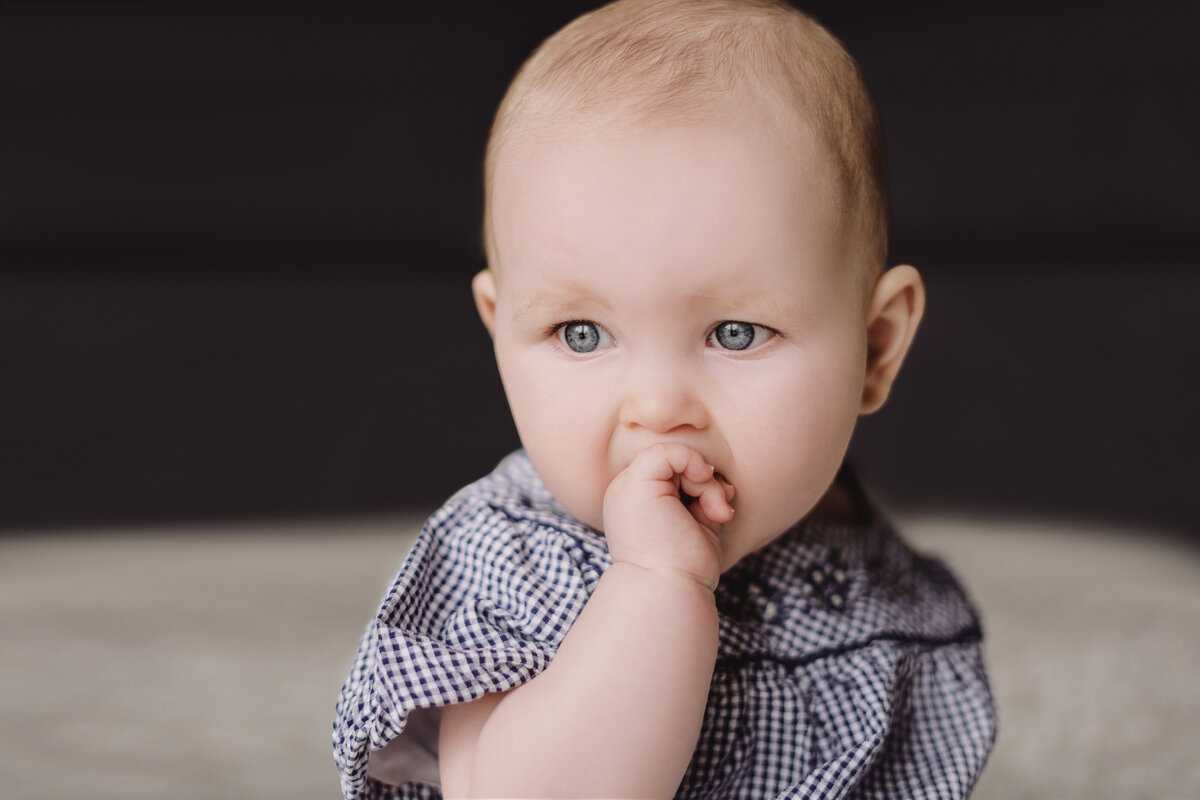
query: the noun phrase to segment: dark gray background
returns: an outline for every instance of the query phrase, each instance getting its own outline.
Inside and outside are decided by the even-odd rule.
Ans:
[[[430,508],[517,445],[484,332],[474,316],[467,283],[479,266],[480,160],[490,116],[516,66],[541,39],[592,4],[579,2],[313,6],[166,2],[0,3],[0,528],[362,513]],[[895,506],[1147,523],[1191,535],[1200,530],[1197,400],[1200,204],[1197,198],[1200,62],[1197,3],[961,3],[828,2],[806,4],[858,57],[882,108],[895,204],[893,260],[915,262],[928,280],[929,314],[890,404],[859,427],[851,455],[876,493]]]

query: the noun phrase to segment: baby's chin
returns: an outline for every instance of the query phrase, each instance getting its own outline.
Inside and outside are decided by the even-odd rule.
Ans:
[[[811,510],[802,505],[784,509],[771,509],[764,515],[754,512],[767,510],[755,506],[754,502],[744,503],[739,509],[735,498],[734,506],[738,509],[733,519],[724,525],[719,535],[722,545],[722,572],[729,570],[746,558],[761,550],[770,546],[802,522]]]

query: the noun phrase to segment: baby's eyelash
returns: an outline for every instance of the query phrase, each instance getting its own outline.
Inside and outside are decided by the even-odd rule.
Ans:
[[[600,350],[606,350],[614,345],[612,334],[602,325],[592,320],[581,319],[562,322],[551,327],[550,334],[556,342],[579,355],[588,355]]]
[[[780,336],[780,332],[769,326],[742,320],[725,320],[716,324],[706,335],[705,342],[707,346],[729,353],[741,353],[759,349]],[[722,333],[728,333],[732,331],[734,335],[743,337],[748,330],[751,338],[747,341],[742,338],[730,343],[725,343],[720,341]]]
[[[561,336],[563,330],[570,326],[590,322],[591,320],[575,319],[555,323],[548,325],[544,330],[542,335],[546,338],[555,338]]]
[[[780,331],[762,323],[757,323],[744,320],[723,320],[715,325],[713,325],[707,332],[706,337],[712,335],[720,327],[731,322],[736,322],[755,327],[760,328],[769,333],[775,336],[781,335]]]
[[[782,335],[778,330],[766,325],[739,320],[722,320],[706,332],[704,339],[705,345],[731,353],[738,353],[756,350]],[[614,336],[602,325],[590,319],[573,319],[553,323],[543,328],[542,336],[579,355],[585,355],[614,346]],[[714,342],[726,326],[733,326],[735,332],[739,327],[751,329],[752,338],[739,347],[732,343]]]

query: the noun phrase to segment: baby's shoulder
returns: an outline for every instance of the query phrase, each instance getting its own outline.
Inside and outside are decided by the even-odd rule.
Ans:
[[[565,557],[576,563],[592,565],[602,571],[608,555],[602,536],[558,507],[523,452],[519,451],[505,458],[490,474],[462,488],[428,518],[421,532],[416,549],[425,551],[438,559],[475,561],[498,568],[536,569],[539,563],[555,562]]]
[[[563,619],[579,612],[610,562],[601,535],[543,503],[539,493],[540,481],[520,452],[504,460],[491,474],[463,488],[428,518],[384,598],[377,618],[389,627],[436,638],[465,635],[464,630],[480,631],[502,619],[505,630],[514,629],[542,640],[547,624],[563,626]]]

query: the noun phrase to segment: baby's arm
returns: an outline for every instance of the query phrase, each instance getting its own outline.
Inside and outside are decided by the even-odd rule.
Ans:
[[[697,452],[682,445],[656,445],[640,454],[611,484],[605,498],[604,526],[613,560],[547,669],[532,681],[507,693],[443,709],[439,746],[443,788],[446,797],[672,797],[685,771],[698,738],[716,656],[718,625],[713,593],[720,571],[719,527],[732,517],[732,487],[719,482]],[[700,500],[686,508],[678,497],[679,488]]]

